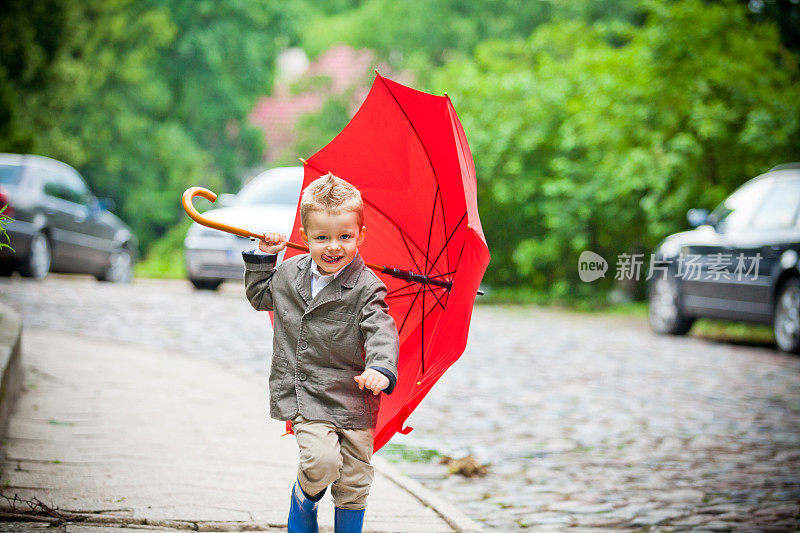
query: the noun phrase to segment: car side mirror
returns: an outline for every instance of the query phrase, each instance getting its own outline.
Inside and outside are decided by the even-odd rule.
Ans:
[[[115,208],[115,203],[113,199],[109,198],[99,198],[97,201],[98,206],[101,210],[110,211]]]
[[[697,227],[704,224],[708,223],[709,219],[709,211],[706,209],[693,208],[687,211],[687,219],[689,223],[692,227]]]

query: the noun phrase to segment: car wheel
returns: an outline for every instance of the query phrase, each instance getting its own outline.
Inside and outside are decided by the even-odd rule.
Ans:
[[[666,276],[660,276],[652,281],[649,302],[649,319],[651,327],[656,333],[679,335],[685,335],[691,328],[695,318],[685,316],[680,304],[680,296],[678,280],[668,272]]]
[[[130,283],[133,277],[133,273],[132,269],[133,263],[130,251],[124,248],[119,248],[112,253],[109,258],[109,265],[105,271],[97,278],[101,281],[105,281],[117,283]]]
[[[223,281],[222,279],[189,279],[195,288],[199,290],[217,290]]]
[[[791,278],[782,285],[778,292],[774,317],[774,328],[775,340],[778,348],[786,352],[795,353],[800,353],[800,281],[796,278]]]
[[[24,276],[36,279],[41,279],[45,278],[50,269],[51,263],[51,248],[48,238],[41,232],[35,234],[32,239],[28,256],[23,259],[20,265],[20,273]]]

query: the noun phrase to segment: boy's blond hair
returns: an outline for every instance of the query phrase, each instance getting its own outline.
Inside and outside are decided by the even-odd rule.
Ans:
[[[303,190],[300,205],[301,224],[304,228],[308,229],[308,214],[317,211],[324,211],[330,214],[338,214],[343,211],[356,212],[359,228],[363,227],[363,202],[359,190],[346,181],[332,174],[328,173],[313,181]]]

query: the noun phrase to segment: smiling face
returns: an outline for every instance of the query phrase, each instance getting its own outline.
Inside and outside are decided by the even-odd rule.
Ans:
[[[302,239],[309,248],[311,257],[318,266],[320,271],[326,274],[336,273],[355,257],[358,247],[364,241],[365,227],[359,227],[357,213],[350,211],[342,211],[336,214],[332,214],[325,211],[314,211],[307,214],[307,227],[299,230]]]

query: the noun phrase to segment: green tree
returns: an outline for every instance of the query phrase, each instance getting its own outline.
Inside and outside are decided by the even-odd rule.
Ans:
[[[296,8],[262,0],[232,3],[171,1],[97,0],[69,1],[37,0],[8,0],[0,18],[0,151],[39,153],[65,161],[78,168],[98,194],[116,199],[118,213],[131,224],[145,248],[183,217],[178,197],[189,185],[203,185],[219,190],[231,190],[239,187],[239,172],[259,159],[262,148],[261,134],[246,124],[246,117],[259,95],[269,92],[275,53],[294,39]]]
[[[590,285],[579,282],[576,268],[579,252],[590,249],[612,261],[621,252],[649,252],[664,235],[685,227],[685,209],[693,206],[712,207],[737,185],[777,163],[798,158],[800,142],[800,77],[797,58],[782,47],[775,25],[750,23],[745,8],[734,4],[705,4],[697,0],[646,4],[646,21],[642,27],[620,22],[589,25],[583,22],[557,22],[542,26],[524,41],[482,43],[471,59],[449,63],[436,74],[433,85],[449,92],[463,121],[476,162],[484,227],[494,256],[487,279],[498,286],[524,283],[553,297],[573,297],[611,286],[612,280]]]
[[[521,2],[514,0],[478,0],[467,2],[456,0],[442,0],[435,2],[423,0],[411,0],[400,2],[389,0],[366,0],[344,9],[322,11],[312,5],[308,7],[317,15],[312,17],[302,34],[304,48],[314,56],[341,42],[355,47],[372,49],[395,67],[411,67],[426,82],[426,74],[432,66],[441,65],[455,58],[471,53],[478,44],[487,40],[526,37],[538,26],[555,18],[580,19],[588,22],[609,18],[630,18],[636,15],[636,2],[632,0],[576,0],[545,2],[541,1]]]
[[[295,29],[302,19],[299,5],[292,3],[278,3],[267,0],[250,0],[246,2],[218,2],[214,0],[170,0],[152,2],[152,7],[165,6],[176,28],[176,38],[158,58],[159,76],[168,87],[171,97],[167,107],[167,115],[178,120],[196,143],[211,156],[212,168],[223,177],[225,190],[237,190],[241,183],[241,170],[258,162],[263,152],[263,140],[261,132],[247,123],[247,117],[258,97],[271,91],[275,57],[280,50],[296,42]]]

